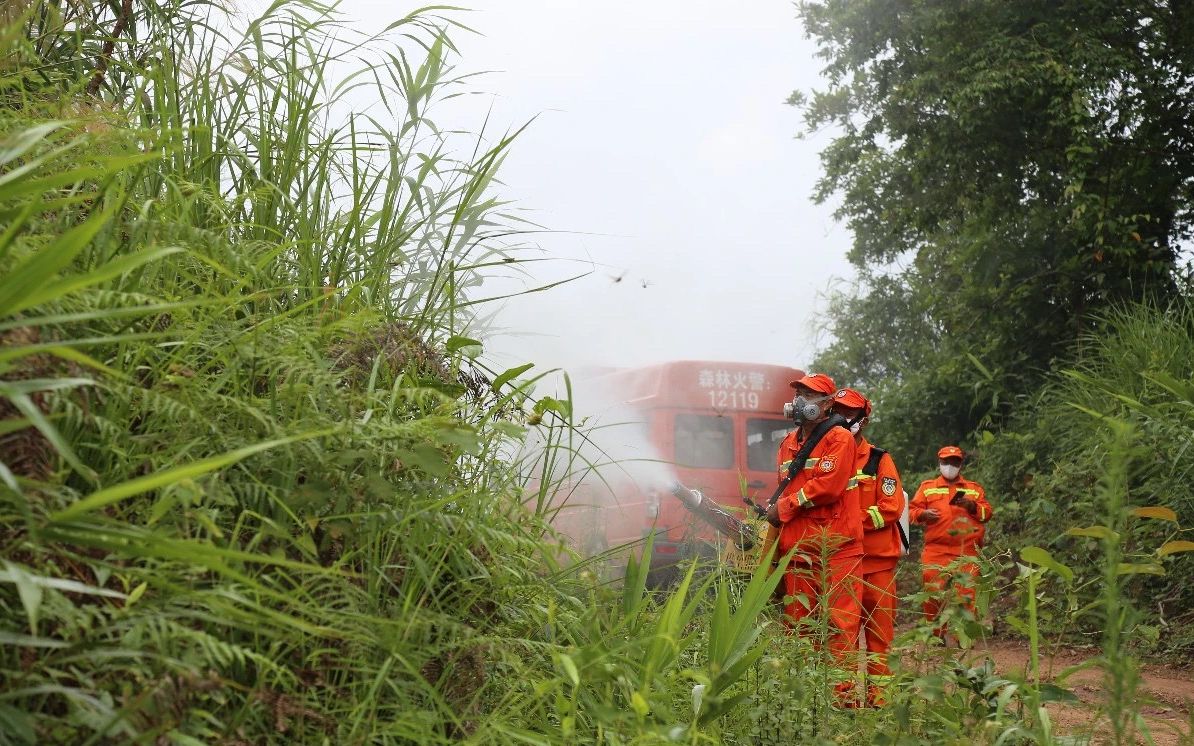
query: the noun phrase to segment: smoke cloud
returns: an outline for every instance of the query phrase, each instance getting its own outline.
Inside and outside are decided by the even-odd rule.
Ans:
[[[677,478],[675,466],[661,454],[652,442],[646,415],[625,402],[623,393],[605,386],[600,377],[582,374],[572,381],[573,430],[566,433],[535,428],[524,446],[523,459],[541,473],[544,461],[549,463],[554,483],[547,485],[554,526],[568,539],[571,546],[587,556],[641,539],[644,514],[649,515],[651,500],[673,499],[668,494],[669,487]]]

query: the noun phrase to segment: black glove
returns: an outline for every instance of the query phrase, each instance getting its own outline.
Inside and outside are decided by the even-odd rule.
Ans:
[[[782,526],[782,522],[779,518],[778,513],[778,509],[776,505],[772,503],[769,507],[765,516],[768,523],[773,527],[778,528]]]
[[[977,502],[967,496],[959,489],[950,500],[950,504],[962,507],[968,512],[972,514],[976,512],[977,508]]]

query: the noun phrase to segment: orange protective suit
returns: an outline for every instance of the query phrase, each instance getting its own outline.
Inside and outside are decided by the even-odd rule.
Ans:
[[[921,558],[922,574],[925,590],[934,592],[924,604],[924,613],[931,621],[937,618],[945,601],[941,592],[953,584],[957,601],[973,614],[975,613],[975,596],[974,583],[963,585],[951,583],[951,575],[944,568],[961,557],[976,557],[985,535],[985,524],[992,517],[992,510],[981,485],[960,476],[951,482],[940,476],[920,485],[910,505],[910,520],[919,523],[925,510],[932,508],[941,516],[937,523],[925,524],[925,545]],[[975,502],[974,513],[961,506],[950,504],[951,500],[958,492]],[[978,564],[964,561],[956,570],[970,576],[976,582],[979,572]]]
[[[880,684],[892,674],[886,660],[893,639],[897,599],[895,581],[895,572],[902,548],[898,522],[904,508],[904,498],[901,480],[893,460],[889,454],[882,455],[874,476],[862,473],[870,458],[874,447],[863,437],[857,445],[854,472],[848,491],[856,493],[863,524],[862,594],[861,598],[862,628],[867,650],[867,674],[872,683]]]
[[[855,460],[855,438],[841,426],[828,430],[779,499],[776,505],[781,523],[778,540],[780,556],[795,548],[797,552],[784,578],[787,596],[800,596],[786,607],[786,612],[793,624],[818,612],[821,598],[826,600],[831,626],[828,647],[838,660],[844,660],[856,653],[860,618],[862,539],[862,514],[857,502],[857,491],[847,491]],[[803,444],[803,432],[798,429],[788,435],[778,449],[779,480],[786,478],[791,460]]]

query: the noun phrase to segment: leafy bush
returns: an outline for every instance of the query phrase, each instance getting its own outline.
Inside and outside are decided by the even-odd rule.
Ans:
[[[1025,404],[1022,416],[1004,432],[983,434],[978,476],[999,499],[999,520],[993,524],[992,541],[1003,547],[1037,543],[1051,550],[1081,575],[1094,571],[1100,561],[1097,536],[1065,531],[1099,523],[1104,511],[1095,488],[1108,467],[1108,434],[1117,420],[1133,427],[1133,453],[1125,509],[1138,511],[1125,527],[1124,560],[1147,571],[1123,577],[1126,594],[1146,614],[1134,638],[1139,643],[1150,642],[1166,653],[1187,656],[1194,648],[1189,622],[1194,621],[1194,592],[1184,580],[1194,569],[1194,555],[1172,551],[1158,556],[1158,549],[1168,542],[1189,540],[1189,527],[1194,525],[1194,504],[1188,487],[1194,468],[1187,446],[1194,441],[1194,391],[1188,383],[1194,376],[1194,302],[1187,300],[1163,310],[1139,305],[1107,314],[1098,332],[1083,338],[1066,370],[1053,376],[1034,402]],[[1100,628],[1089,619],[1083,628],[1093,634]],[[1090,601],[1092,588],[1080,593],[1080,601]],[[1171,551],[1184,545],[1170,544]]]
[[[375,37],[338,42],[345,28],[321,5],[282,2],[240,29],[213,4],[33,5],[5,31],[6,66],[0,207],[8,219],[0,243],[0,505],[4,515],[0,737],[6,742],[330,742],[506,740],[482,715],[509,696],[502,676],[566,586],[542,582],[544,522],[522,508],[515,472],[499,460],[500,446],[521,433],[474,360],[463,288],[477,281],[478,266],[507,254],[496,233],[506,229],[489,188],[508,139],[456,160],[454,137],[436,130],[427,112],[455,81],[447,64],[446,18],[408,15]],[[382,102],[371,117],[343,113],[348,92],[364,85]],[[337,82],[323,77],[353,58],[367,65]]]

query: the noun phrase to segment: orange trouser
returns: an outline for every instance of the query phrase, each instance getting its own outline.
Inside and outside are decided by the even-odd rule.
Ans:
[[[887,663],[888,655],[894,635],[894,625],[897,603],[895,576],[896,570],[895,565],[887,568],[874,570],[863,575],[861,600],[862,622],[867,651],[867,677],[891,676],[891,671]]]
[[[947,587],[952,587],[953,600],[973,615],[976,615],[975,601],[976,597],[975,585],[979,576],[979,566],[974,562],[965,562],[950,570],[945,567],[957,559],[960,555],[930,554],[926,553],[922,558],[922,577],[925,590],[931,593],[924,603],[923,608],[926,617],[930,620],[936,620],[941,610],[949,600],[943,592]],[[971,582],[966,583],[951,582],[955,573],[965,573],[971,577]]]
[[[834,558],[824,567],[817,563],[792,562],[784,576],[785,590],[788,596],[797,597],[784,608],[791,626],[797,626],[801,620],[818,615],[822,599],[827,603],[829,624],[828,647],[834,658],[849,665],[849,659],[857,654],[857,643],[861,620],[861,595],[860,557]]]

